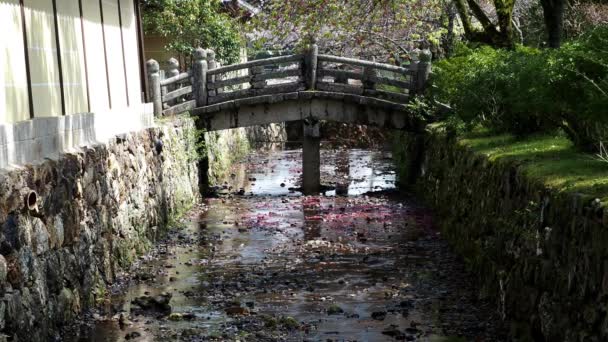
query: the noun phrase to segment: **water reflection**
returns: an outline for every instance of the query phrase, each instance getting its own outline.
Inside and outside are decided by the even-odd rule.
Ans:
[[[321,150],[321,172],[322,184],[330,189],[323,194],[327,196],[346,195],[352,196],[370,192],[395,188],[396,176],[392,162],[391,153],[387,151],[374,152],[360,149],[353,149],[349,150]],[[230,183],[230,187],[225,186],[224,190],[242,189],[245,193],[260,196],[296,196],[302,194],[296,190],[300,187],[302,169],[301,162],[301,149],[294,145],[287,145],[285,150],[278,150],[274,148],[266,148],[266,152],[249,156],[246,163],[239,164],[231,171],[234,179]]]

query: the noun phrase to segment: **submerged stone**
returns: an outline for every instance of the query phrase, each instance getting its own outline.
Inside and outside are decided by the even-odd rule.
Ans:
[[[327,314],[330,315],[334,315],[343,314],[344,312],[344,310],[339,306],[335,304],[333,305],[331,305],[327,310]]]
[[[385,311],[380,311],[376,312],[372,312],[371,317],[375,320],[379,320],[381,321],[385,319],[387,315],[387,312]]]
[[[243,307],[237,306],[233,306],[225,309],[226,314],[230,315],[231,316],[240,316],[249,315],[250,313],[248,309]]]
[[[132,303],[138,306],[144,310],[148,310],[157,311],[163,313],[171,313],[171,307],[169,303],[172,297],[172,293],[164,293],[158,296],[142,296],[137,298],[132,301]]]

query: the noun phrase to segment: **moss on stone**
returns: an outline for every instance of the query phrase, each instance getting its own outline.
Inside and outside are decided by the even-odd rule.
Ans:
[[[490,161],[500,162],[505,161],[518,163],[522,171],[532,179],[540,181],[549,188],[561,191],[575,192],[598,198],[603,201],[608,200],[608,164],[592,155],[579,152],[565,136],[559,135],[539,135],[521,138],[508,134],[497,135],[484,130],[479,130],[466,134],[458,139],[461,144],[476,152],[486,155]]]
[[[299,322],[292,317],[282,317],[280,320],[280,324],[285,328],[289,330],[295,330],[299,328],[300,326]]]
[[[226,179],[233,164],[248,153],[250,149],[249,143],[246,135],[244,129],[229,130],[205,133],[205,142],[207,153],[209,160],[209,180],[210,184],[220,184]]]

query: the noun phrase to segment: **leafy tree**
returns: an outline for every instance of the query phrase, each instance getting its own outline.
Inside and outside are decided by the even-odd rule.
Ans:
[[[279,49],[296,49],[309,43],[314,37],[322,51],[342,55],[358,56],[364,58],[378,58],[382,60],[392,59],[396,62],[403,58],[407,58],[411,50],[424,42],[428,42],[434,47],[439,47],[443,36],[446,32],[449,20],[444,9],[450,5],[450,0],[359,0],[355,1],[341,0],[298,0],[294,1],[270,0],[263,4],[262,11],[249,24],[250,37],[255,42],[257,47],[273,47]]]
[[[226,63],[233,63],[238,61],[242,41],[239,31],[239,23],[221,11],[221,0],[142,0],[143,16],[143,26],[146,34],[157,34],[161,36],[170,38],[170,42],[165,48],[170,51],[174,51],[185,57],[190,56],[195,48],[200,47],[214,49],[219,59]]]
[[[598,142],[608,142],[608,118],[605,114],[608,107],[608,49],[608,26],[599,26],[576,39],[566,42],[558,49],[538,49],[519,46],[512,50],[483,47],[474,50],[462,47],[453,58],[445,59],[434,64],[434,85],[432,95],[442,102],[449,103],[455,111],[456,117],[471,125],[480,124],[499,132],[507,132],[523,135],[539,131],[561,128],[578,148],[587,151],[596,151]]]

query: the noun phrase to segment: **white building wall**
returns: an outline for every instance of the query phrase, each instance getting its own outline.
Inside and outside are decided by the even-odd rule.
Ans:
[[[101,23],[101,12],[98,0],[83,0],[82,5],[84,24],[85,47],[87,52],[86,57],[87,62],[91,110],[92,112],[107,111],[110,107],[108,93],[104,47],[103,43],[104,39],[103,29]]]
[[[112,108],[124,108],[128,106],[127,92],[126,94],[125,70],[123,60],[121,36],[121,28],[119,25],[119,13],[118,0],[102,0],[103,8],[103,16],[106,41],[106,45],[108,73],[110,81],[110,88]]]
[[[133,0],[55,0],[55,9],[52,0],[24,0],[23,10],[19,4],[19,0],[0,0],[0,28],[4,35],[0,42],[0,66],[4,67],[0,75],[0,169],[10,168],[55,157],[60,153],[77,149],[84,146],[105,142],[115,135],[142,129],[154,125],[151,106],[142,102],[136,14]],[[27,71],[29,65],[31,82],[28,88]],[[24,22],[27,45],[24,41]],[[26,62],[25,50],[30,57]],[[30,101],[34,110],[30,113]],[[29,91],[33,94],[30,100]]]
[[[26,75],[26,62],[24,49],[23,30],[22,32],[23,23],[19,4],[19,0],[0,0],[0,21],[2,29],[2,39],[0,39],[0,65],[3,69],[0,73],[0,123],[26,120],[30,118],[27,78]]]
[[[82,22],[80,18],[79,0],[56,0],[58,18],[59,44],[61,48],[61,58],[63,77],[63,94],[65,98],[65,114],[74,114],[88,112],[89,104],[89,100],[87,94],[87,81],[86,79],[87,67],[85,63],[82,30]]]
[[[62,98],[57,53],[56,36],[52,0],[24,0],[25,10],[25,21],[27,37],[27,48],[29,55],[29,63],[31,79],[31,87],[34,115],[36,117],[59,116],[63,114],[61,104]]]

